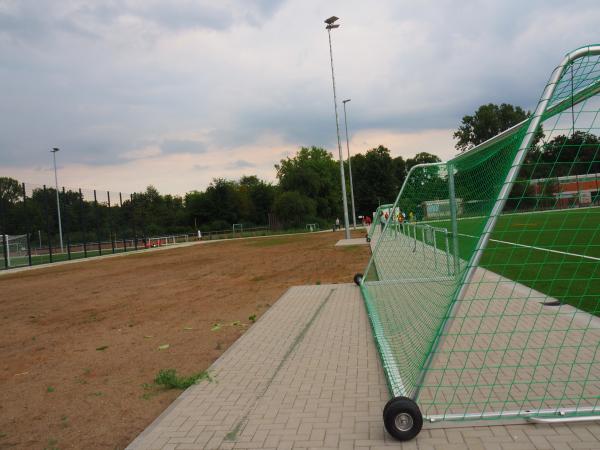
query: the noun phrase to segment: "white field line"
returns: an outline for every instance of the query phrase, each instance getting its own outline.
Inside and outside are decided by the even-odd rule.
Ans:
[[[588,207],[570,208],[550,210],[534,211],[528,211],[512,213],[501,214],[499,218],[511,216],[525,215],[542,214],[555,213],[568,212],[579,211],[589,209],[600,209],[600,206],[590,206]],[[424,224],[444,222],[450,222],[450,217],[445,219],[439,219],[423,221],[418,223]],[[457,218],[457,221],[466,220],[470,220],[486,218],[490,216],[470,216],[466,217]]]
[[[506,244],[524,248],[535,249],[535,250],[544,251],[552,253],[589,259],[595,261],[600,261],[600,258],[596,257],[567,252],[549,249],[535,246],[531,246],[502,240],[491,239],[489,240],[493,242]],[[476,236],[460,233],[457,235],[471,238],[478,239],[478,237]]]

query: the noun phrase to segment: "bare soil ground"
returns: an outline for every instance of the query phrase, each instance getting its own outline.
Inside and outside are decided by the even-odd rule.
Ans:
[[[338,232],[213,243],[163,251],[142,253],[79,264],[63,265],[0,276],[0,448],[71,449],[123,449],[172,402],[181,391],[148,388],[160,369],[173,368],[184,376],[204,370],[252,325],[250,315],[261,316],[291,285],[351,282],[354,273],[364,268],[369,254],[368,246],[335,248],[334,243],[343,236]],[[220,329],[212,331],[214,323],[220,323]]]

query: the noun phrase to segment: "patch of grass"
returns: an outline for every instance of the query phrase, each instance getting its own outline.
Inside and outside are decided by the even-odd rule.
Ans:
[[[48,386],[46,391],[49,393],[51,393],[55,392],[55,388],[52,386]]]
[[[207,371],[199,372],[187,377],[177,375],[176,369],[161,369],[154,380],[155,385],[160,386],[166,389],[186,389],[199,381],[204,380],[213,381]]]
[[[106,345],[104,346],[102,346],[95,349],[98,351],[103,351],[109,348],[110,347]]]
[[[220,323],[216,323],[212,325],[211,331],[217,331],[221,329],[221,325]]]
[[[321,285],[321,281],[319,279],[316,283],[316,285]]]
[[[58,442],[58,440],[52,438],[48,440],[48,443],[44,450],[59,450],[57,446],[56,445]]]
[[[7,433],[1,433],[0,431],[0,439],[4,438],[8,436]]]
[[[256,276],[250,279],[250,281],[256,282],[261,281],[262,281],[266,278],[264,276],[258,275],[260,276]]]
[[[104,393],[99,391],[98,392],[94,392],[89,395],[93,396],[100,397],[104,395]]]
[[[252,315],[248,317],[248,320],[253,323],[255,322],[257,318],[256,314],[252,314]]]

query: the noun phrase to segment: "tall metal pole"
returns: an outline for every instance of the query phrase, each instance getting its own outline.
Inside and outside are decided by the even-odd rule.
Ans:
[[[348,163],[349,176],[351,196],[352,211],[353,219],[353,228],[356,229],[356,215],[354,198],[353,189],[353,183],[352,174],[350,153],[349,146],[349,142],[347,121],[346,104],[348,102],[352,99],[343,100],[344,113],[345,123],[346,139],[347,143]]]
[[[56,158],[56,154],[59,150],[59,148],[54,148],[50,151],[53,155],[54,168],[55,182],[56,195],[57,205],[58,223],[59,227],[59,233],[61,253],[64,253],[63,242],[62,227],[60,207],[59,192],[58,188],[57,173]]]
[[[338,19],[331,18],[325,22],[329,24],[326,28],[328,32],[330,53],[331,68],[333,89],[334,105],[336,124],[337,139],[338,145],[340,170],[344,216],[345,232],[345,238],[350,239],[347,198],[345,183],[345,173],[343,163],[343,157],[339,129],[339,124],[337,106],[337,98],[336,93],[333,60],[331,38],[331,28],[336,28],[340,25],[333,25],[333,22]],[[327,21],[333,21],[330,23]]]

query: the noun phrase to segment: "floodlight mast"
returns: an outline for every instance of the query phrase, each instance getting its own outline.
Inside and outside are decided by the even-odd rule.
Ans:
[[[59,193],[57,177],[56,154],[60,149],[58,148],[54,148],[50,151],[53,155],[54,170],[55,180],[56,198],[57,202],[57,209],[58,219],[59,233],[60,241],[61,253],[64,253],[63,243],[62,226],[60,208]]]
[[[342,149],[339,130],[339,124],[337,106],[337,102],[334,71],[332,51],[331,34],[331,29],[339,28],[339,24],[333,24],[339,19],[335,15],[323,21],[327,24],[326,29],[328,32],[330,56],[333,91],[337,138],[339,157],[341,182],[345,230],[345,238],[350,240],[350,232],[348,214],[347,196],[346,191]]]
[[[351,99],[343,100],[344,113],[345,123],[346,139],[347,143],[348,165],[349,177],[351,196],[351,200],[353,220],[353,228],[356,229],[356,216],[354,196],[353,189],[353,184],[351,162],[349,144],[348,129],[346,107],[346,103],[351,101]]]

